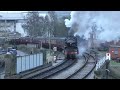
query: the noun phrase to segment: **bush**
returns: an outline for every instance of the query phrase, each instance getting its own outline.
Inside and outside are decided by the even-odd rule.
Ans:
[[[31,48],[30,48],[25,45],[19,45],[17,48],[17,49],[26,53],[29,54],[31,53]]]
[[[96,71],[95,69],[94,73],[99,76],[102,74],[101,71],[102,70],[98,70]]]
[[[116,77],[120,79],[120,67],[110,67],[110,73],[111,75]]]

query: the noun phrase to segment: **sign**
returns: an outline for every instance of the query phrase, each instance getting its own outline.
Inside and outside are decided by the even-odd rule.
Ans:
[[[111,56],[110,53],[106,53],[106,60],[109,59],[107,60],[111,60]]]
[[[104,57],[98,61],[98,63],[96,65],[96,70],[102,66],[105,62],[107,60],[111,60],[111,56],[110,53],[106,53],[106,57]]]
[[[57,47],[54,47],[53,50],[56,51],[57,51]]]
[[[54,60],[55,62],[57,58],[55,57],[57,56],[54,56]]]

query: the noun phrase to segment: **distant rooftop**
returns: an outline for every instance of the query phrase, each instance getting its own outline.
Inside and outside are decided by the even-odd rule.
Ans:
[[[0,20],[13,20],[24,19],[24,15],[21,13],[0,13]]]
[[[23,20],[25,15],[27,14],[25,13],[0,13],[0,20]],[[46,13],[40,13],[40,17],[41,16],[45,17],[46,15]]]
[[[116,45],[111,45],[109,46],[115,48],[113,47],[117,48],[120,48],[120,46]]]
[[[10,13],[4,12],[0,12],[0,20],[20,20],[24,19],[24,15],[25,16],[27,12],[15,13]],[[58,16],[60,16],[63,15],[61,16],[68,15],[70,14],[70,11],[55,11]],[[41,17],[42,15],[43,17],[47,15],[48,11],[39,11]]]

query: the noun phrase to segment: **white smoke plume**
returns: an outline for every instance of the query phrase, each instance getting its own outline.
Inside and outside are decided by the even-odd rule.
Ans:
[[[71,18],[70,20],[66,19],[65,22],[66,27],[72,27],[73,24],[76,23],[78,24],[78,30],[74,33],[80,35],[80,36],[84,35],[87,40],[89,37],[89,33],[91,30],[91,25],[92,27],[93,23],[96,23],[97,27],[97,30],[99,30],[99,33],[97,37],[98,37],[98,40],[107,41],[115,40],[119,38],[120,36],[120,11],[72,11],[71,14]],[[103,32],[100,28],[102,27],[104,30]]]
[[[81,55],[82,57],[82,55],[86,50],[87,49],[83,46],[79,46],[78,49],[80,57]]]
[[[77,25],[77,30],[74,31],[74,35],[78,35],[80,36],[84,35],[84,36],[86,40],[90,37],[89,33],[90,33],[92,29],[90,28],[94,25],[92,24],[96,24],[97,28],[97,38],[98,42],[102,42],[115,40],[117,41],[120,37],[120,11],[72,11],[71,14],[71,18],[70,20],[66,19],[65,22],[66,27],[70,27],[72,28],[72,25],[75,23],[77,23],[78,27]],[[83,50],[79,50],[81,51],[85,51],[84,50],[83,48],[85,47],[82,47],[78,48]],[[73,29],[69,29],[71,30],[75,29],[73,27]]]

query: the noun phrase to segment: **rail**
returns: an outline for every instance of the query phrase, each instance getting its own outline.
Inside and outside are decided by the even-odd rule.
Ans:
[[[44,72],[46,72],[50,70],[60,66],[60,65],[65,63],[67,61],[62,61],[62,62],[58,64],[55,66],[50,67],[46,68],[44,68],[45,70],[40,69],[42,70],[36,70],[30,73],[29,76],[25,75],[21,78],[24,79],[29,79],[36,75],[40,74]]]
[[[49,67],[52,66],[52,63],[50,63],[48,64],[39,66],[35,68],[29,69],[31,70],[24,71],[18,74],[19,76],[20,74],[20,78],[24,77],[31,74],[39,71]]]
[[[94,58],[95,62],[95,63],[93,67],[89,72],[89,73],[82,78],[83,79],[87,78],[92,72],[95,68],[96,66],[97,61],[95,59],[92,55],[90,55]]]
[[[76,59],[75,61],[73,60],[65,60],[65,62],[61,64],[56,67],[54,67],[51,69],[39,74],[34,76],[28,79],[45,79],[60,72],[72,65],[72,64],[76,62]]]
[[[87,53],[85,53],[89,55],[88,56],[87,58],[84,54],[83,57],[85,58],[85,62],[81,68],[79,69],[74,73],[66,78],[67,79],[71,79],[75,77],[79,77],[81,75],[79,74],[83,72],[82,71],[86,66],[87,68],[87,66],[89,62],[88,61],[90,56],[93,57],[94,61],[95,60],[94,65],[92,68],[86,75],[82,76],[83,77],[79,79],[84,79],[88,77],[94,69],[96,65],[96,61],[95,58],[91,55]]]

